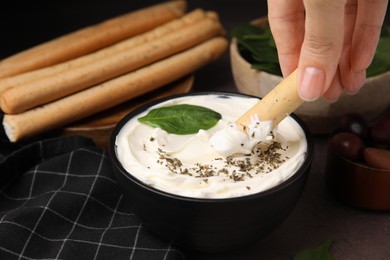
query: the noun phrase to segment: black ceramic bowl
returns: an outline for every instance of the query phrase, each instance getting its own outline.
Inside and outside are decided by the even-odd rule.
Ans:
[[[131,112],[118,123],[111,134],[109,149],[110,155],[112,159],[114,172],[118,182],[132,207],[134,212],[148,229],[165,240],[178,246],[193,250],[207,252],[220,252],[245,247],[265,237],[283,222],[298,202],[306,182],[313,156],[313,141],[308,129],[301,120],[294,115],[291,116],[297,121],[304,131],[308,143],[306,159],[303,164],[297,172],[287,180],[273,188],[256,194],[233,198],[220,199],[192,198],[175,195],[157,189],[147,185],[131,175],[123,168],[117,157],[115,141],[118,134],[122,128],[129,120],[150,107],[166,100],[187,95],[203,95],[208,94],[233,95],[250,97],[248,95],[217,92],[203,92],[178,95],[158,100],[145,105]]]

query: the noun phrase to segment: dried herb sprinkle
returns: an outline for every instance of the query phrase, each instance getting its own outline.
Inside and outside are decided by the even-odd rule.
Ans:
[[[286,156],[282,156],[281,151],[284,151],[288,148],[283,148],[279,142],[273,141],[268,141],[266,142],[260,142],[252,149],[251,154],[241,155],[235,155],[224,158],[218,157],[213,160],[223,167],[212,167],[211,165],[205,164],[197,163],[190,167],[184,166],[182,162],[171,154],[159,148],[157,152],[159,157],[156,162],[169,170],[172,174],[187,175],[196,178],[202,178],[203,182],[207,184],[210,177],[218,176],[227,178],[234,182],[240,182],[259,174],[266,174],[278,168],[284,162],[289,158]],[[152,137],[148,140],[155,141]],[[248,185],[247,190],[251,189]],[[229,168],[234,170],[229,171]]]

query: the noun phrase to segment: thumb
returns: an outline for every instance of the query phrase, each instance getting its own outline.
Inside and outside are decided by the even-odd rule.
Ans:
[[[317,99],[325,93],[331,84],[336,72],[341,54],[343,44],[344,32],[344,18],[345,0],[304,0],[306,14],[305,27],[305,35],[301,50],[298,68],[298,91],[301,98],[307,101],[312,101]]]

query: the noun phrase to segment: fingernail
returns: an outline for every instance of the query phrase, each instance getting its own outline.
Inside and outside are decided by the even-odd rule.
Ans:
[[[319,98],[323,93],[324,86],[325,82],[325,74],[323,70],[313,67],[306,67],[300,81],[300,86],[299,84],[298,92],[301,98],[306,101],[313,101]]]

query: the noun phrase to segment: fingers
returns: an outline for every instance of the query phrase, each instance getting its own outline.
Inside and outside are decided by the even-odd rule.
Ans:
[[[332,82],[330,86],[327,90],[323,95],[324,98],[329,102],[336,102],[343,91],[343,87],[341,81],[340,74],[340,72],[341,71],[337,70]]]
[[[340,75],[343,75],[339,66],[339,68],[336,72],[335,76],[331,84],[327,90],[323,95],[324,98],[329,102],[336,102],[340,96],[346,88],[343,82],[343,77]],[[356,84],[363,84],[365,79],[365,71],[361,72],[363,73],[353,74],[354,81],[359,82]],[[350,94],[356,94],[351,92],[346,92]]]
[[[363,74],[365,79],[365,71],[371,63],[374,56],[380,35],[381,28],[383,23],[387,8],[388,0],[358,0],[358,6],[355,27],[352,38],[351,52],[351,61],[352,81],[345,85],[346,90],[351,93],[356,93],[364,83]]]
[[[352,47],[352,51],[353,55],[351,59],[353,64],[352,68],[354,71],[358,71],[365,70],[371,62],[374,55],[380,34],[381,29],[384,19],[387,8],[388,0],[358,0],[359,8],[358,8]]]
[[[269,16],[269,23],[277,46],[280,64],[284,77],[289,74],[298,66],[298,91],[301,98],[306,101],[312,101],[317,99],[321,96],[330,101],[335,101],[344,90],[351,94],[357,93],[364,83],[366,78],[366,71],[374,56],[388,4],[388,0],[268,0]]]
[[[286,76],[290,74],[297,66],[302,43],[303,42],[305,13],[302,0],[268,0],[268,17],[270,26],[278,51],[278,55],[283,75]]]
[[[326,92],[331,84],[336,73],[343,45],[343,37],[339,37],[344,34],[344,13],[346,0],[304,0],[306,13],[305,34],[298,65],[298,91],[300,96],[303,100],[310,101],[316,100]]]
[[[358,5],[357,4],[357,0],[348,0],[345,6],[344,23],[344,42],[342,52],[339,63],[339,71],[342,76],[340,79],[340,82],[349,93],[354,94],[349,90],[354,88],[353,86],[360,84],[355,74],[352,70],[351,55],[351,49],[352,41],[355,25],[357,14]]]

